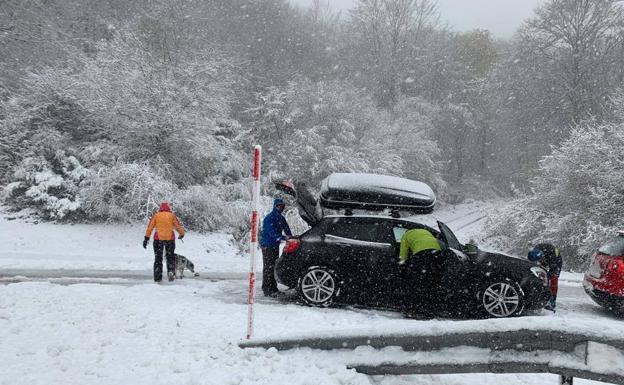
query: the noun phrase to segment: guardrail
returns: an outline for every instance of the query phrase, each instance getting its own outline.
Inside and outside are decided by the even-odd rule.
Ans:
[[[550,373],[560,375],[560,384],[572,384],[573,377],[624,385],[624,362],[624,339],[616,339],[563,331],[520,329],[516,330],[480,332],[471,331],[430,334],[419,333],[369,336],[361,335],[294,338],[246,341],[239,343],[240,348],[273,347],[280,351],[304,347],[325,350],[351,350],[361,346],[367,346],[377,349],[393,346],[402,347],[402,352],[389,358],[384,352],[374,353],[364,362],[346,362],[347,367],[368,375],[454,374],[463,373]],[[610,368],[604,364],[603,357],[615,362]],[[478,353],[471,355],[461,351],[467,347]],[[448,358],[464,354],[460,363]]]

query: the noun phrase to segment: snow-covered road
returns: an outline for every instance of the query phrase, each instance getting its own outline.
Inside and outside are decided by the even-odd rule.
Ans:
[[[517,384],[542,383],[551,377],[550,383],[555,383],[556,377],[546,375],[476,375],[420,376],[408,378],[371,378],[346,370],[343,364],[346,360],[341,352],[321,352],[304,349],[288,352],[257,349],[242,351],[236,345],[245,332],[246,300],[246,284],[240,280],[215,281],[187,279],[169,284],[115,280],[90,283],[86,281],[28,282],[0,285],[0,362],[4,363],[0,376],[0,384],[63,384],[67,383],[94,384],[126,383],[139,384],[242,384],[249,383],[272,384],[429,384]],[[412,328],[422,323],[425,328],[435,321],[407,319],[397,312],[350,308],[316,309],[295,304],[289,297],[280,300],[259,298],[256,311],[256,335],[265,337],[302,332],[334,333],[351,332],[364,327],[377,330]],[[608,315],[590,301],[578,286],[568,285],[562,287],[559,313],[544,312],[524,318],[529,322],[539,323],[541,319],[567,321],[571,318],[597,324],[596,328],[621,327],[623,322]],[[504,320],[459,321],[439,320],[440,325],[447,323],[504,323]]]
[[[236,345],[246,330],[246,258],[237,253],[228,236],[216,234],[201,236],[190,233],[186,243],[178,245],[183,253],[192,256],[202,277],[178,280],[173,283],[153,284],[150,273],[151,252],[140,248],[142,226],[65,225],[37,224],[0,220],[0,239],[5,246],[0,255],[0,327],[0,385],[33,384],[106,384],[117,383],[140,384],[372,384],[395,385],[410,384],[475,385],[557,383],[554,375],[498,375],[488,374],[398,377],[367,377],[345,368],[345,352],[322,352],[303,349],[285,352],[260,349],[242,350]],[[449,325],[505,325],[506,320],[409,320],[398,312],[350,307],[319,309],[299,305],[292,294],[278,300],[259,297],[256,308],[256,336],[269,337],[301,332],[322,333],[352,332],[362,328],[380,331],[419,327],[443,329]],[[618,331],[624,323],[592,303],[582,290],[578,274],[564,274],[561,282],[559,310],[556,314],[544,311],[520,319],[528,324],[553,323]],[[482,214],[474,205],[444,210],[435,218],[449,223],[465,239],[478,232]],[[380,354],[364,350],[354,354]]]

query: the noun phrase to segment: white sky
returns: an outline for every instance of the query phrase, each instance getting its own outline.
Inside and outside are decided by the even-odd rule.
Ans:
[[[496,37],[509,37],[513,34],[523,21],[531,16],[535,7],[541,4],[546,0],[438,0],[439,9],[443,20],[447,21],[454,30],[463,31],[477,28],[490,30]],[[352,7],[356,0],[329,0],[332,7],[337,10],[346,10]],[[290,0],[294,3],[307,7],[312,0]]]

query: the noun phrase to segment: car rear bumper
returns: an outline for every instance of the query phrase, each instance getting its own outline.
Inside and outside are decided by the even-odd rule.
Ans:
[[[278,283],[286,286],[293,289],[296,285],[299,277],[299,272],[297,268],[298,265],[289,260],[287,256],[283,255],[277,260],[274,272],[275,278]]]
[[[583,286],[585,291],[593,301],[602,306],[608,309],[617,313],[624,313],[624,297],[622,296],[614,295],[598,289],[594,287],[591,281],[586,278],[583,282]]]

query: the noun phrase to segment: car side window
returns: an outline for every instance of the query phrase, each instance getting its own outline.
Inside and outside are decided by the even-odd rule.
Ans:
[[[388,242],[388,238],[384,233],[387,228],[383,223],[375,222],[340,221],[339,221],[332,224],[327,232],[327,234],[343,238],[351,239],[370,242],[384,243]]]
[[[402,227],[398,227],[394,226],[392,230],[393,230],[394,240],[396,243],[400,243],[403,236],[408,230],[407,228]]]
[[[421,228],[429,231],[435,236],[438,241],[444,241],[440,233],[425,226],[419,225],[412,225],[404,227],[404,225],[394,225],[392,228],[393,237],[395,242],[400,243],[403,236],[408,230]]]

